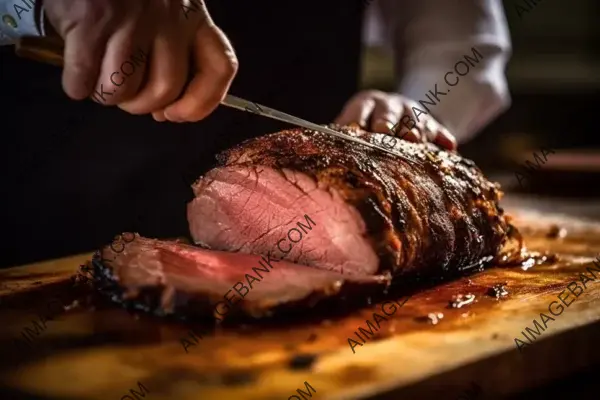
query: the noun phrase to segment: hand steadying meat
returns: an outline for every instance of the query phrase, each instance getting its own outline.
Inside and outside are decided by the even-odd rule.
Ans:
[[[63,74],[63,88],[72,99],[83,99],[90,96],[102,85],[107,92],[105,105],[115,105],[132,114],[152,113],[157,121],[169,120],[174,122],[197,121],[205,117],[213,111],[224,97],[237,71],[238,63],[234,50],[223,32],[215,25],[201,0],[44,0],[45,13],[57,32],[65,41],[65,66]],[[111,74],[119,70],[132,54],[139,51],[150,56],[146,63],[137,67],[128,79],[114,78],[124,82],[117,88],[111,81]],[[191,59],[195,73],[193,79],[187,86]]]
[[[346,104],[335,122],[341,125],[346,125],[355,122],[368,131],[393,135],[412,142],[430,142],[450,150],[456,150],[457,146],[455,137],[443,126],[432,117],[426,114],[419,115],[419,121],[415,120],[412,109],[413,106],[418,106],[415,102],[395,93],[389,93],[373,90],[369,90],[356,93]],[[415,121],[406,123],[406,121]]]

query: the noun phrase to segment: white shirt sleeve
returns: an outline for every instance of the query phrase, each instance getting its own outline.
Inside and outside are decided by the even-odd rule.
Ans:
[[[0,45],[7,45],[14,44],[19,37],[26,36],[40,36],[44,34],[43,23],[43,18],[39,17],[40,25],[39,30],[36,21],[35,5],[36,0],[0,0]],[[40,15],[44,11],[40,10]]]
[[[459,2],[439,0],[377,0],[378,10],[386,28],[384,34],[394,48],[396,71],[401,78],[397,85],[399,93],[423,105],[418,108],[425,113],[431,114],[442,123],[462,142],[473,136],[509,106],[510,98],[504,70],[511,53],[511,42],[501,0],[463,0]],[[413,118],[423,115],[418,110]]]

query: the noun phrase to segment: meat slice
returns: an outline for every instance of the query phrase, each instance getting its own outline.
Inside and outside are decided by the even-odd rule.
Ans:
[[[254,255],[207,250],[198,247],[171,241],[152,240],[131,234],[123,234],[122,238],[101,250],[102,263],[97,266],[102,270],[96,275],[105,281],[103,287],[113,282],[124,291],[118,295],[112,294],[120,300],[134,298],[146,308],[152,308],[151,304],[155,304],[158,311],[169,313],[179,313],[191,304],[202,307],[207,315],[211,311],[217,319],[222,319],[233,310],[257,316],[263,315],[273,307],[309,299],[313,300],[338,294],[358,286],[383,289],[389,282],[387,278],[380,276],[349,277],[336,273]],[[153,289],[154,296],[140,296],[144,289]]]
[[[483,264],[497,255],[506,239],[509,226],[498,204],[501,194],[496,184],[487,180],[473,162],[430,145],[398,141],[392,147],[385,135],[365,132],[358,128],[339,128],[348,134],[392,149],[396,156],[317,132],[300,129],[293,129],[249,140],[220,156],[221,165],[201,177],[193,186],[196,197],[188,206],[188,219],[192,236],[196,243],[208,248],[262,255],[271,250],[275,256],[294,262],[338,272],[346,276],[378,273],[439,275]],[[286,255],[274,244],[283,238],[287,247],[288,231],[307,216],[316,224]]]

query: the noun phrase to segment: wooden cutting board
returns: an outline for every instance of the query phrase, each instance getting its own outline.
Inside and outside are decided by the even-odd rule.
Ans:
[[[531,249],[557,252],[562,260],[555,265],[508,269],[492,268],[482,272],[415,292],[391,317],[383,315],[381,303],[352,310],[308,311],[305,316],[276,321],[222,327],[185,350],[180,341],[192,326],[147,315],[136,315],[112,305],[100,304],[93,310],[86,305],[76,305],[66,310],[56,304],[71,302],[68,279],[91,255],[82,255],[0,271],[0,385],[8,394],[0,398],[83,399],[283,399],[293,398],[309,398],[305,381],[315,390],[311,395],[314,399],[354,399],[363,398],[394,399],[462,398],[477,385],[480,398],[494,398],[525,389],[574,372],[600,360],[600,351],[594,339],[600,331],[600,273],[596,271],[596,281],[586,281],[586,289],[578,296],[562,294],[569,307],[549,321],[539,337],[520,352],[515,345],[515,337],[525,341],[521,332],[527,327],[535,329],[533,319],[541,323],[540,312],[550,315],[547,308],[571,282],[579,279],[579,272],[593,266],[592,261],[600,252],[600,225],[557,216],[553,217],[513,211]],[[452,295],[473,294],[476,301],[458,308],[448,308]],[[367,318],[375,325],[375,335],[363,343],[353,334],[360,327],[367,329]],[[504,282],[508,295],[497,298],[486,294],[492,286]],[[25,351],[13,342],[29,327],[30,347]],[[553,224],[566,228],[566,238],[546,238]],[[37,314],[54,309],[54,319],[40,323]],[[435,325],[427,316],[431,313],[444,315]],[[372,312],[386,317],[377,328]],[[361,343],[352,350],[348,343],[348,337]],[[76,295],[82,304],[86,296]],[[556,303],[552,309],[559,313]]]

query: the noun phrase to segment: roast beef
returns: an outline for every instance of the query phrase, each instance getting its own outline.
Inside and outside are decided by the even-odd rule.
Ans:
[[[344,128],[346,133],[377,144],[385,143],[397,156],[336,138],[322,133],[298,129],[289,130],[253,139],[219,156],[222,165],[210,171],[194,184],[195,199],[188,205],[188,219],[192,236],[195,242],[212,249],[260,254],[272,249],[275,256],[297,263],[340,272],[345,275],[359,275],[388,272],[398,275],[415,272],[434,274],[477,264],[497,255],[506,237],[509,226],[498,204],[501,193],[496,184],[487,180],[473,162],[429,144],[384,141],[385,135],[365,132],[358,129]],[[285,237],[290,222],[302,219],[305,214],[309,216],[319,227],[286,255],[273,246],[280,238]]]
[[[511,227],[498,204],[501,194],[498,185],[487,180],[473,162],[429,144],[418,144],[401,141],[390,144],[385,135],[366,132],[354,127],[336,127],[347,134],[390,148],[391,154],[310,130],[292,129],[249,140],[219,156],[219,165],[197,180],[193,186],[195,197],[188,205],[189,231],[196,245],[138,238],[119,253],[108,247],[103,250],[104,261],[99,268],[102,276],[117,283],[127,298],[136,297],[142,289],[155,289],[160,296],[160,309],[170,312],[194,299],[196,304],[221,302],[257,314],[277,305],[341,293],[345,287],[364,288],[387,284],[391,278],[444,275],[483,265],[500,255]],[[261,280],[249,279],[247,273],[256,278],[254,267],[266,268]],[[253,283],[244,297],[238,290]]]

